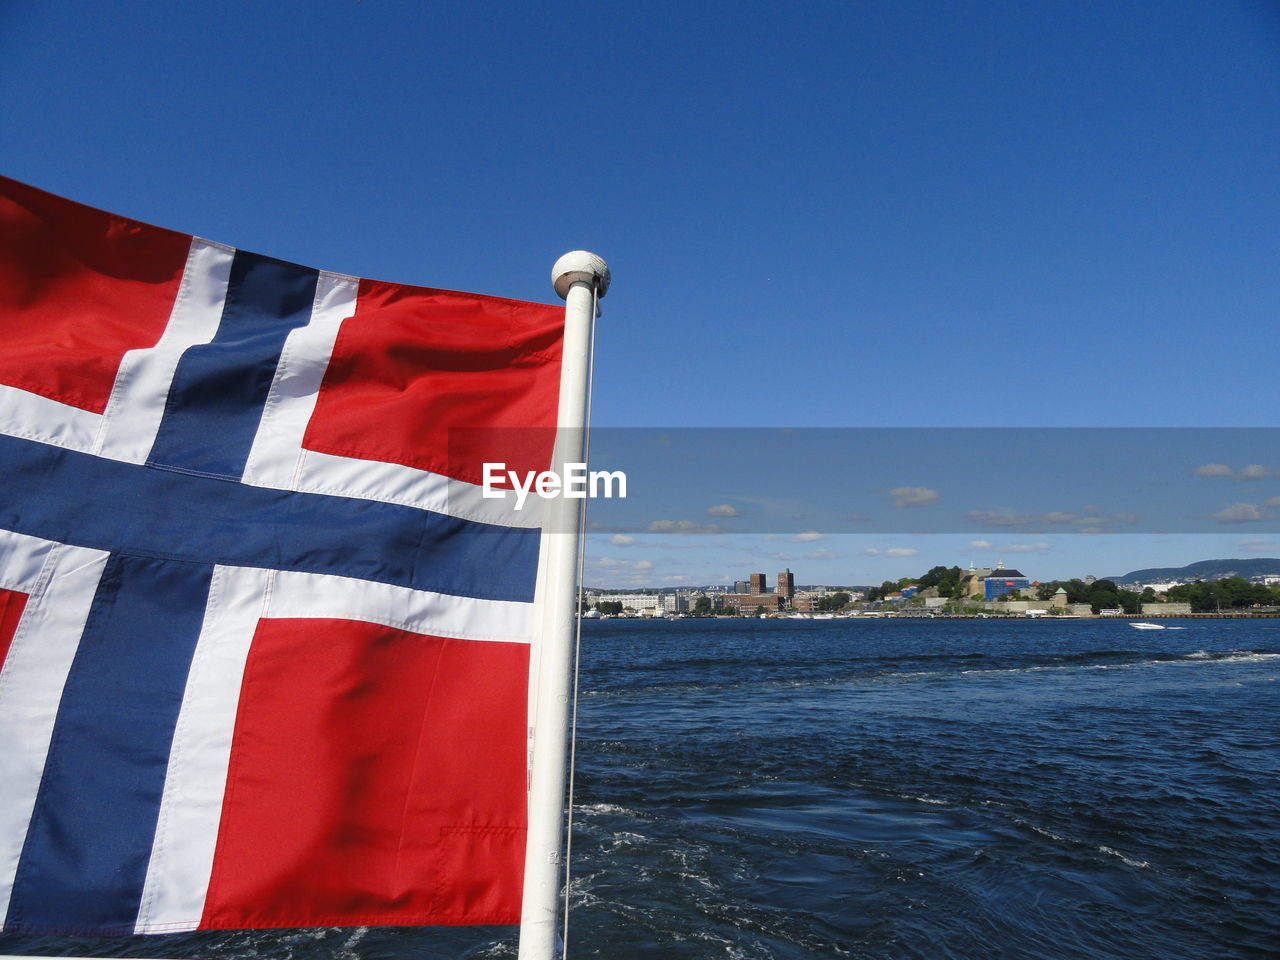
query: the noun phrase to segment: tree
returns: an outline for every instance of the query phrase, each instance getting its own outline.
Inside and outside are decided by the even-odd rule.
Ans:
[[[1088,599],[1090,588],[1084,581],[1078,578],[1074,578],[1059,585],[1067,591],[1067,595],[1068,603],[1082,603],[1089,602]]]
[[[917,582],[922,590],[935,586],[945,577],[948,572],[948,568],[940,565],[932,568],[919,578]]]
[[[841,610],[851,601],[851,595],[843,590],[819,599],[816,606],[819,612],[833,612]]]
[[[1276,592],[1261,585],[1249,583],[1240,577],[1204,582],[1198,581],[1173,587],[1168,592],[1168,597],[1172,600],[1189,603],[1193,612],[1199,613],[1248,607],[1258,604],[1267,604],[1275,602],[1277,598]]]
[[[693,616],[704,617],[712,615],[712,603],[709,597],[701,596],[695,600],[693,611]]]
[[[887,595],[898,591],[899,587],[896,581],[885,580],[879,587],[870,588],[867,592],[866,599],[872,602],[884,599]]]
[[[950,596],[963,578],[963,571],[957,566],[947,567],[939,565],[932,568],[916,581],[922,591],[936,586],[939,596]]]
[[[1095,588],[1088,593],[1086,601],[1090,604],[1094,614],[1099,613],[1101,609],[1113,609],[1121,607],[1120,598],[1115,590],[1097,589],[1095,583]]]

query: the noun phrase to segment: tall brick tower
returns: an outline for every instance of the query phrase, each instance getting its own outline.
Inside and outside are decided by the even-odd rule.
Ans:
[[[782,597],[787,600],[793,598],[795,593],[794,576],[789,568],[783,572],[778,573],[777,578],[777,586],[775,592],[778,596]]]

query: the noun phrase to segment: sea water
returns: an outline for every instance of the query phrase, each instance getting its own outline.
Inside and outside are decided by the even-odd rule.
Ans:
[[[1123,621],[936,620],[765,620],[587,621],[583,627],[568,951],[570,958],[984,958],[1222,960],[1280,954],[1280,620],[1182,620],[1161,631],[1137,631]],[[510,928],[240,932],[90,941],[0,935],[0,952],[232,958],[514,958]]]

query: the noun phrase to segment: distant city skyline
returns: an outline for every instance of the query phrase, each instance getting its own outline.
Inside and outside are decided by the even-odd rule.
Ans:
[[[921,535],[905,537],[812,534],[802,539],[767,535],[726,537],[642,535],[630,536],[590,535],[585,584],[615,587],[675,587],[698,584],[733,586],[754,563],[794,564],[795,584],[870,585],[922,574],[933,566],[992,567],[1000,560],[1015,565],[1035,581],[1063,580],[1091,575],[1102,578],[1154,567],[1177,567],[1213,558],[1280,557],[1280,537],[1198,534],[1171,536],[1120,534],[1105,538],[1079,534],[1049,535],[1027,541],[1006,538],[992,541],[964,535]],[[728,556],[729,568],[720,564]]]

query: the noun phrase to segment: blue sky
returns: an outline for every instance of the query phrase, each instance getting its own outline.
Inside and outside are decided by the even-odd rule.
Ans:
[[[563,250],[584,246],[609,258],[616,277],[599,331],[594,423],[611,426],[1280,426],[1275,384],[1280,248],[1280,7],[1273,2],[671,3],[564,5],[314,0],[308,3],[120,4],[50,0],[0,6],[0,165],[6,174],[93,205],[311,265],[392,280],[549,301],[548,267]],[[622,546],[594,537],[592,582],[684,582],[740,574],[790,554],[800,581],[863,582],[969,559],[969,539],[836,535],[800,554],[752,536],[721,543],[658,536]],[[1278,536],[1237,522],[1220,534],[1059,536],[1009,544],[1035,549],[1025,571],[1044,578],[1230,555],[1280,555]]]

